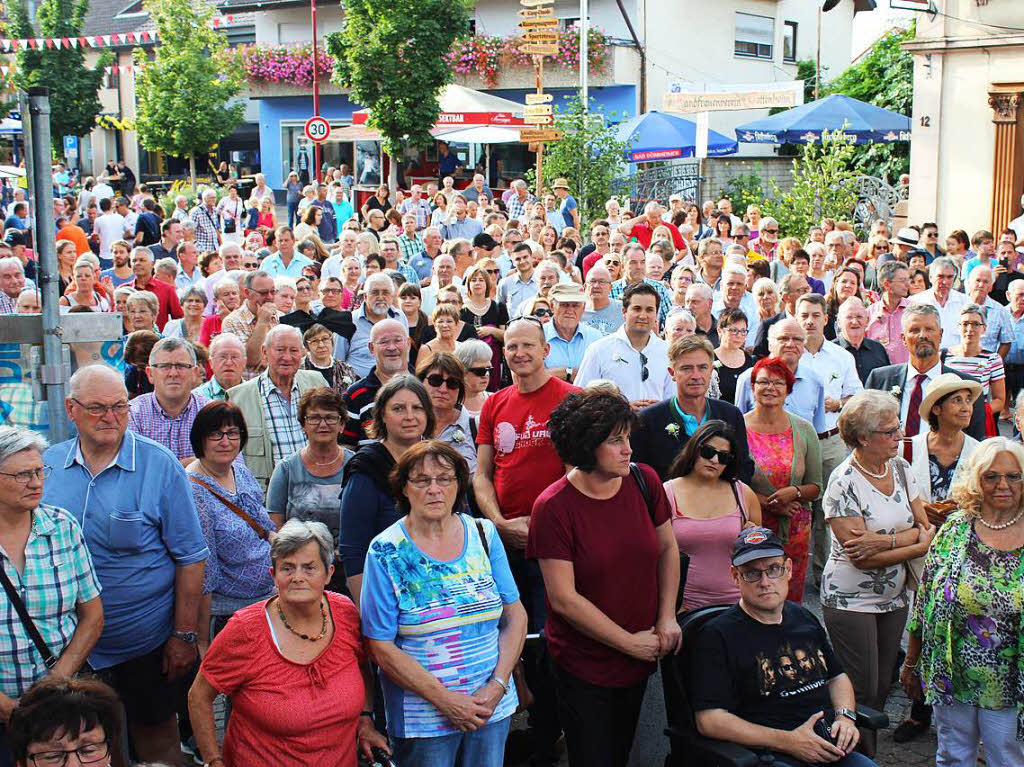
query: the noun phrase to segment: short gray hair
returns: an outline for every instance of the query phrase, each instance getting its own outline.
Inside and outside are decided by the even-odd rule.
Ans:
[[[0,258],[0,272],[10,267],[18,267],[16,268],[24,274],[24,266],[18,258],[14,256],[7,256],[9,257]]]
[[[378,272],[370,275],[364,282],[364,292],[369,292],[374,283],[386,281],[389,290],[393,295],[396,289],[393,281],[390,276],[383,272]]]
[[[134,304],[145,303],[155,316],[159,313],[159,301],[156,295],[148,291],[142,290],[137,290],[127,297],[126,302],[126,308],[130,308]]]
[[[958,270],[954,260],[946,256],[940,256],[933,260],[929,267],[929,276],[930,280],[934,281],[936,273],[941,269],[947,269],[951,270],[956,274]]]
[[[186,339],[178,337],[166,337],[157,341],[152,348],[148,360],[148,364],[152,366],[156,356],[161,353],[167,353],[182,349],[186,350],[193,366],[197,365],[197,359],[195,350],[191,343]]]
[[[852,396],[845,404],[839,416],[838,426],[841,437],[850,449],[860,447],[860,441],[870,436],[871,432],[886,420],[894,417],[898,419],[900,414],[899,400],[889,393],[877,390],[864,390]],[[916,414],[911,414],[907,417],[916,417]]]
[[[880,265],[877,269],[877,280],[880,285],[884,282],[893,280],[900,270],[909,270],[909,266],[905,263],[897,260],[890,260]]]
[[[762,277],[757,279],[752,286],[751,292],[755,297],[761,293],[764,289],[770,289],[773,294],[777,296],[779,295],[779,290],[777,284],[768,277]]]
[[[245,354],[245,345],[241,338],[233,333],[229,332],[222,332],[213,338],[209,346],[209,354],[211,358],[221,346],[229,343],[236,345]]]
[[[905,329],[912,318],[916,316],[928,316],[932,317],[941,329],[942,325],[941,316],[937,308],[931,304],[914,302],[905,307],[901,320],[901,328]]]
[[[263,278],[274,279],[267,271],[261,269],[257,269],[246,273],[244,282],[244,286],[247,291],[252,289],[252,285],[256,279]]]
[[[154,271],[158,273],[164,272],[177,276],[179,269],[178,263],[175,259],[168,257],[164,257],[155,262]]]
[[[301,345],[302,333],[298,327],[281,323],[278,323],[268,330],[263,343],[263,347],[268,348],[277,336],[287,333],[294,333],[298,338]]]
[[[701,293],[703,297],[709,300],[713,300],[714,292],[710,286],[703,282],[692,282],[687,289],[687,293],[694,291]]]
[[[492,356],[492,351],[486,342],[478,339],[470,339],[461,343],[457,344],[455,355],[463,364],[467,369],[476,361],[486,361],[490,363]]]
[[[969,314],[978,314],[987,325],[987,318],[988,308],[974,303],[968,303],[963,306],[959,312],[959,316],[962,317]]]
[[[0,467],[11,457],[26,450],[35,450],[41,454],[48,446],[47,440],[38,433],[19,426],[0,426]]]
[[[321,560],[326,570],[334,563],[334,543],[332,535],[324,523],[317,521],[309,521],[291,518],[274,534],[270,547],[270,555],[272,566],[276,568],[276,563],[279,558],[290,556],[311,542],[316,542]]]
[[[143,246],[135,246],[131,252],[131,258],[134,259],[140,255],[144,256],[149,259],[150,262],[154,261],[154,255],[150,248]]]

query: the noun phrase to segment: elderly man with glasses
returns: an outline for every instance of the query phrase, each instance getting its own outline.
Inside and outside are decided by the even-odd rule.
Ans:
[[[756,256],[768,261],[774,261],[778,244],[778,237],[780,229],[778,221],[772,217],[763,217],[760,223],[759,236],[748,244],[750,249]]]
[[[233,333],[245,343],[247,361],[245,379],[253,378],[263,368],[262,351],[263,341],[271,328],[277,325],[279,312],[274,304],[274,299],[276,292],[274,278],[264,270],[256,270],[247,273],[244,280],[244,303],[224,318],[222,325],[222,332]]]

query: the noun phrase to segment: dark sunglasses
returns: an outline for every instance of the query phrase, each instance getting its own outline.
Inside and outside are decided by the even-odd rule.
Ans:
[[[641,371],[641,382],[645,381],[649,378],[648,359],[641,351],[639,354],[642,366]]]
[[[446,378],[440,374],[432,374],[425,377],[425,381],[432,387],[439,388],[443,385],[447,387],[450,390],[455,391],[459,389],[461,384],[456,378]]]
[[[484,377],[490,375],[491,369],[488,367],[472,367],[468,368],[467,367],[467,371],[479,377]]]
[[[716,457],[719,464],[726,466],[732,461],[733,457],[732,453],[718,450],[708,444],[704,444],[699,447],[698,452],[699,456],[704,459],[709,461]]]
[[[539,308],[534,311],[534,315],[537,317],[548,317],[552,316],[552,311],[548,309]]]

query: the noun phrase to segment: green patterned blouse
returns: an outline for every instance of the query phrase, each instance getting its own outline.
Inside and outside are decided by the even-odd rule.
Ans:
[[[930,548],[908,631],[923,641],[919,669],[926,701],[931,704],[963,703],[988,709],[1018,708],[1018,739],[1024,739],[1024,622],[1024,549],[1003,551],[987,546],[977,537],[972,518],[959,510],[941,527]]]

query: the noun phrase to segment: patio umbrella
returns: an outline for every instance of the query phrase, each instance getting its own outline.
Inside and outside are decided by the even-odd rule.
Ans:
[[[909,117],[841,94],[835,94],[790,109],[772,116],[740,125],[736,129],[737,140],[748,143],[799,144],[818,142],[824,130],[836,131],[841,129],[852,143],[861,144],[878,142],[887,143],[910,140],[911,122]]]
[[[690,157],[694,156],[696,145],[696,124],[692,121],[667,113],[652,110],[621,123],[618,128],[618,139],[627,143],[627,150],[623,153],[628,162],[643,162]],[[708,156],[715,156],[731,154],[737,152],[737,142],[719,133],[709,130],[708,141]]]

